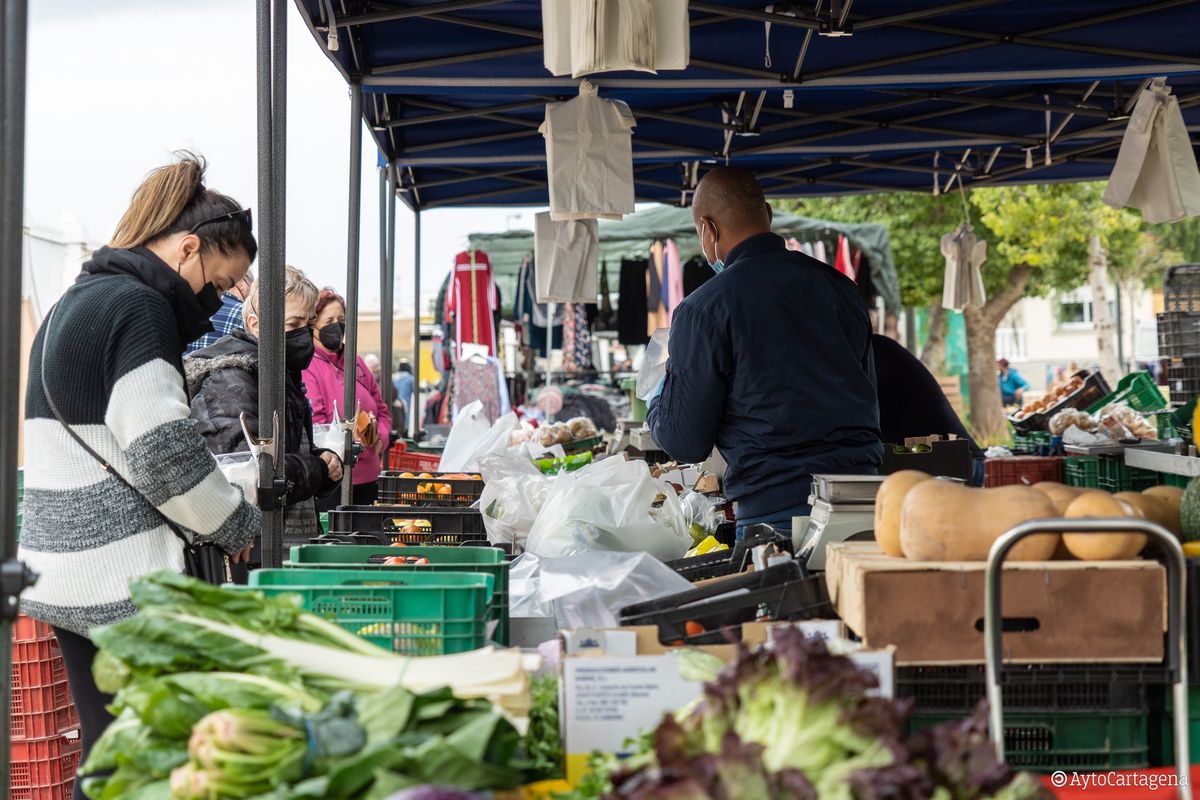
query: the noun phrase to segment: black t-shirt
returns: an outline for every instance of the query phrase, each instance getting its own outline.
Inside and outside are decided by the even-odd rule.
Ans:
[[[875,333],[872,338],[880,416],[881,440],[890,444],[902,444],[906,438],[940,435],[954,435],[968,440],[972,455],[977,459],[984,458],[983,452],[967,433],[960,419],[947,399],[937,380],[918,358],[893,339]]]

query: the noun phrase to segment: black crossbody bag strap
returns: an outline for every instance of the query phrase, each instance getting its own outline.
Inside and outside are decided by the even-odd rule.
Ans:
[[[183,545],[186,574],[219,585],[224,582],[232,582],[229,559],[222,549],[214,543],[195,544],[140,490],[116,470],[114,466],[94,449],[68,424],[56,405],[50,392],[46,375],[46,355],[50,338],[51,324],[58,305],[54,305],[47,316],[40,361],[40,374],[44,396],[53,416],[75,443],[100,464],[103,470],[141,497]]]

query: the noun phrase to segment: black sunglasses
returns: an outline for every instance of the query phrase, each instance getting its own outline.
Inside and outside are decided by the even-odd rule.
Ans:
[[[241,222],[245,226],[247,230],[252,230],[253,226],[252,215],[251,209],[247,208],[241,210],[225,213],[202,221],[193,226],[188,232],[188,234],[194,234],[202,227],[211,224],[233,221]]]

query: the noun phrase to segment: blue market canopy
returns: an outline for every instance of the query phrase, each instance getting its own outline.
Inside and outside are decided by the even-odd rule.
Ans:
[[[959,179],[965,186],[1105,179],[1111,170],[1132,105],[1147,78],[1164,75],[1179,97],[1190,131],[1200,131],[1200,0],[962,0],[956,3],[909,0],[814,0],[779,2],[767,13],[767,0],[691,1],[691,62],[686,71],[606,73],[589,78],[605,97],[629,102],[637,121],[633,141],[637,200],[684,205],[707,165],[729,162],[755,170],[771,197],[906,190],[951,191]],[[575,97],[578,81],[552,76],[543,65],[540,0],[296,0],[313,34],[348,81],[360,81],[367,94],[363,112],[384,158],[398,165],[401,197],[412,209],[473,205],[546,205],[545,143],[539,131],[546,103]],[[337,50],[327,50],[330,25],[337,29]]]

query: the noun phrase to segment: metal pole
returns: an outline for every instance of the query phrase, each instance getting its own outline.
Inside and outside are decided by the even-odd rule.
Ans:
[[[261,242],[259,307],[260,311],[258,437],[273,440],[275,454],[285,452],[285,429],[277,424],[285,407],[284,300],[285,271],[286,124],[286,3],[282,0],[258,0],[259,221]],[[279,567],[282,562],[284,512],[277,505],[277,465],[271,455],[264,453],[260,458],[259,497],[263,510],[260,555],[264,567]]]
[[[387,272],[381,312],[386,322],[385,333],[381,341],[382,360],[385,368],[383,383],[385,387],[384,397],[389,403],[394,399],[394,386],[391,377],[395,369],[394,325],[395,315],[395,286],[396,202],[395,165],[390,162],[387,167],[386,178],[387,201],[386,206],[386,239],[385,243]],[[412,403],[409,398],[403,398],[406,407]],[[404,431],[395,431],[396,436],[402,436]]]
[[[17,559],[17,463],[19,414],[18,376],[21,365],[20,330],[22,295],[22,262],[27,16],[26,0],[4,0],[0,26],[0,198],[0,301],[4,312],[0,317],[0,366],[11,379],[0,383],[0,489],[0,661],[0,760],[0,797],[9,797],[9,762],[11,698],[11,626],[18,613],[18,596],[37,579]]]
[[[386,317],[387,295],[387,258],[387,189],[388,185],[387,170],[390,168],[386,165],[377,169],[379,180],[379,226],[378,230],[379,238],[379,259],[380,305],[379,309],[380,343],[379,355],[381,364],[379,387],[384,404],[390,408],[392,391],[390,377],[392,368],[388,365],[388,359],[384,357],[385,344],[388,330]]]
[[[351,115],[349,183],[349,206],[347,244],[346,329],[344,349],[344,394],[343,415],[351,420],[355,419],[358,411],[356,399],[359,250],[361,226],[362,140],[362,111],[363,95],[360,83],[356,78],[350,83],[351,103]],[[352,469],[344,478],[342,484],[342,503],[349,506],[352,502],[353,484]],[[351,453],[354,443],[354,430],[347,430],[345,452]]]
[[[1124,328],[1122,307],[1123,303],[1121,285],[1118,281],[1115,287],[1116,311],[1116,346],[1119,369],[1123,372],[1129,372],[1125,359],[1124,336],[1125,326]],[[1136,328],[1135,326],[1134,345],[1136,349]]]
[[[552,385],[552,366],[553,334],[554,322],[557,311],[557,304],[552,302],[547,305],[548,321],[546,345],[546,372],[545,385],[548,386]]]
[[[420,333],[421,307],[421,212],[418,208],[414,213],[414,307],[413,358],[414,408],[411,417],[411,435],[414,440],[418,439],[421,428],[423,410],[420,403],[421,389],[421,338]]]
[[[1159,525],[1140,519],[1041,519],[1020,524],[999,537],[991,547],[986,564],[984,579],[984,629],[986,692],[990,710],[989,728],[998,759],[1004,761],[1004,726],[1000,672],[1002,665],[1002,567],[1006,556],[1021,539],[1037,533],[1066,533],[1085,534],[1142,533],[1159,545],[1165,557],[1167,584],[1167,630],[1166,665],[1173,682],[1173,721],[1176,767],[1180,783],[1178,790],[1180,800],[1192,800],[1191,788],[1188,784],[1189,764],[1189,725],[1186,620],[1189,599],[1186,595],[1186,561],[1178,538]]]

